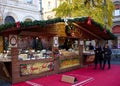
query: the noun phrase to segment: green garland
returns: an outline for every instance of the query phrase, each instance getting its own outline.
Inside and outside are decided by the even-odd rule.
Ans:
[[[64,19],[58,18],[53,18],[55,19],[43,20],[38,21],[38,20],[26,22],[20,22],[20,28],[23,28],[33,26],[38,25],[42,27],[46,26],[48,24],[52,24],[60,22],[64,22]],[[6,23],[8,24],[4,24],[0,26],[0,32],[6,29],[11,28],[13,27],[17,29],[16,27],[16,23]],[[80,18],[68,19],[68,22],[86,22],[88,19],[88,17],[82,17]],[[92,19],[91,20],[91,24],[93,24],[98,27],[99,27],[101,31],[104,31],[104,27],[100,24],[96,22]],[[116,38],[107,28],[106,32],[107,30],[107,34],[109,34],[113,39]]]

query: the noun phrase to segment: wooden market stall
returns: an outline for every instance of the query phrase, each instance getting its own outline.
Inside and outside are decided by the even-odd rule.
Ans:
[[[92,39],[90,40],[96,39],[103,40],[114,39],[114,35],[112,35],[109,31],[105,33],[104,34],[103,28],[101,28],[100,24],[96,23],[92,20],[91,25],[87,24],[87,17],[84,18],[68,19],[67,26],[63,19],[57,18],[59,19],[53,19],[44,21],[40,21],[28,22],[22,23],[18,22],[14,24],[8,25],[8,27],[1,26],[1,34],[3,38],[4,52],[0,59],[1,66],[0,67],[3,71],[0,76],[6,77],[11,83],[15,83],[39,77],[46,76],[53,74],[60,73],[78,68],[80,68],[83,63],[84,59],[83,44],[83,40],[88,39]],[[85,58],[90,58],[88,57],[92,55],[90,53],[86,53],[87,57]],[[6,60],[10,59],[9,60],[9,61]]]

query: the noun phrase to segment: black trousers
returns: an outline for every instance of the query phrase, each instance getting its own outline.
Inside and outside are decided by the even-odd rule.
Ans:
[[[103,59],[101,58],[95,58],[94,63],[95,61],[95,70],[97,67],[98,62],[100,66],[101,69],[102,67],[102,63]]]
[[[109,70],[111,66],[110,63],[110,57],[108,58],[104,58],[103,65],[103,70],[105,67],[106,62],[108,62],[108,68]]]

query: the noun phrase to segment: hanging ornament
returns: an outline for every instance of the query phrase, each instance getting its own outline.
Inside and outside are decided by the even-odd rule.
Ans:
[[[65,31],[68,36],[72,35],[71,34],[71,27],[68,25],[65,26]]]
[[[51,70],[49,71],[53,71],[54,67],[54,63],[53,62],[49,62],[51,63],[48,65],[48,68]]]
[[[104,33],[107,33],[106,26],[104,28]]]
[[[18,22],[20,21],[16,22],[16,27],[19,28],[20,28],[20,22]]]
[[[74,31],[73,33],[72,31],[71,36],[74,37],[75,35]]]
[[[88,19],[87,24],[90,25],[91,25],[91,18],[89,16]]]

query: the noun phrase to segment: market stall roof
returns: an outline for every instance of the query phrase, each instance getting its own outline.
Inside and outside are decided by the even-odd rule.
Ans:
[[[108,40],[117,38],[107,29],[103,29],[105,28],[100,24],[96,22],[92,19],[91,20],[91,24],[86,23],[88,22],[88,17],[83,17],[81,18],[77,18],[67,19],[68,24],[69,22],[72,23],[79,28],[84,31],[87,32],[87,33],[85,34],[88,35],[89,40],[90,39],[88,34],[86,34],[88,33],[90,34],[96,38],[101,39]],[[65,22],[65,20],[60,18],[54,18],[56,19],[44,20],[39,20],[41,21],[36,20],[31,22],[32,21],[28,22],[20,22],[5,24],[0,26],[0,31],[1,33],[13,31],[23,30],[30,29],[30,28],[34,29],[34,27],[44,28],[45,29],[44,27],[48,25],[57,23],[61,22]]]

